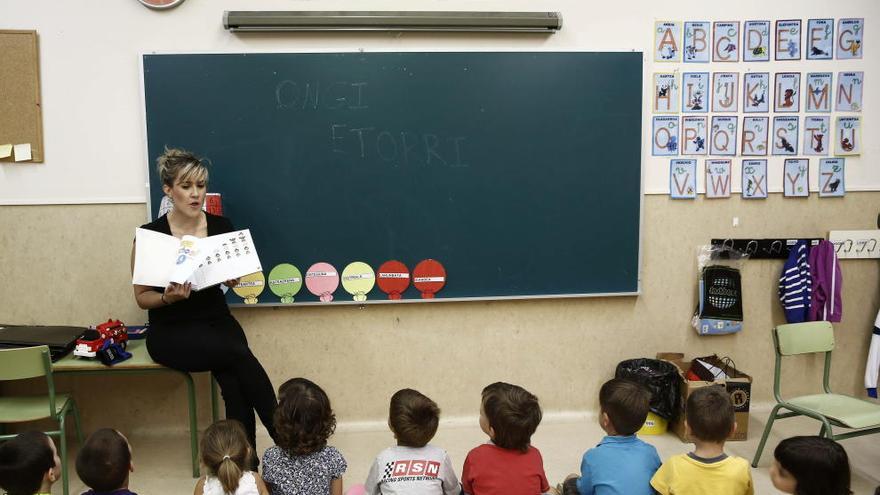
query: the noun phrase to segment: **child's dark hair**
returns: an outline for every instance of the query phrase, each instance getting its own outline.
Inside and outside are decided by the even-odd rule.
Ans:
[[[9,495],[32,495],[40,489],[45,474],[55,467],[54,455],[49,444],[50,440],[43,432],[33,431],[28,431],[20,434],[12,439],[0,444],[0,487]]]
[[[200,446],[202,462],[212,475],[217,477],[221,484],[225,493],[235,493],[238,487],[240,478],[249,460],[250,448],[247,436],[241,423],[235,420],[220,420],[208,427],[202,439]]]
[[[686,420],[693,434],[697,439],[708,442],[723,442],[727,440],[733,429],[735,421],[734,407],[729,395],[722,386],[706,386],[693,391],[688,397],[686,407]]]
[[[637,432],[643,425],[649,411],[650,393],[646,388],[635,382],[619,378],[615,378],[604,383],[600,389],[599,398],[601,410],[607,414],[617,435],[628,436]]]
[[[423,447],[432,439],[438,429],[440,410],[436,403],[416,390],[408,389],[401,389],[391,397],[389,412],[389,425],[396,437],[400,445],[411,447]]]
[[[484,388],[482,395],[482,405],[484,414],[494,431],[493,443],[502,448],[526,452],[530,444],[530,440],[539,425],[542,418],[542,413],[537,397],[519,386],[501,382],[496,382]]]
[[[317,385],[306,378],[294,378],[284,383],[279,389],[279,403],[274,416],[274,424],[277,435],[277,446],[294,455],[303,455],[318,451],[325,447],[329,437],[335,431],[336,421],[327,394]]]
[[[795,495],[848,495],[852,493],[850,489],[850,469],[847,455],[844,449],[836,442],[830,439],[816,436],[797,436],[786,439],[779,443],[774,452],[775,458],[779,465],[791,474],[796,480]]]
[[[131,462],[131,452],[127,441],[117,430],[105,428],[96,431],[89,436],[78,453],[76,460],[76,472],[83,483],[97,492],[109,492],[123,488],[128,479]]]

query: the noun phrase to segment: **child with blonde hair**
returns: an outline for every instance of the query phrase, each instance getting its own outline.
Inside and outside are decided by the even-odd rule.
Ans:
[[[201,461],[208,473],[198,481],[193,495],[269,495],[268,490],[260,475],[247,469],[254,455],[242,424],[235,420],[221,420],[211,425],[206,431],[200,445]]]

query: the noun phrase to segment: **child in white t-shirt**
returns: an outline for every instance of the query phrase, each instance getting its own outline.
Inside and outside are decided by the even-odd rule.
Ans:
[[[201,443],[201,461],[209,473],[199,480],[194,491],[194,495],[269,495],[268,490],[260,475],[247,469],[255,457],[243,427],[237,420],[221,420],[211,425],[206,431]]]

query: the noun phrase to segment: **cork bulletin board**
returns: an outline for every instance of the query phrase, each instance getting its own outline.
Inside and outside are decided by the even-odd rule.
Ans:
[[[42,134],[42,121],[37,33],[33,30],[0,30],[0,96],[0,145],[30,143],[32,159],[27,162],[43,162],[44,154]],[[14,157],[0,159],[4,162],[12,162]]]

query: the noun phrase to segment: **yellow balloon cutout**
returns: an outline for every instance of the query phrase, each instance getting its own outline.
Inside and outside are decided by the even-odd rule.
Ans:
[[[353,295],[353,300],[361,302],[368,300],[366,294],[370,292],[374,286],[375,282],[375,273],[369,265],[363,262],[353,262],[346,266],[342,273],[341,282],[344,290]]]
[[[244,299],[245,304],[256,304],[258,301],[257,297],[261,294],[265,287],[265,275],[261,272],[257,272],[252,274],[241,277],[239,284],[234,287],[233,290],[238,296]]]

